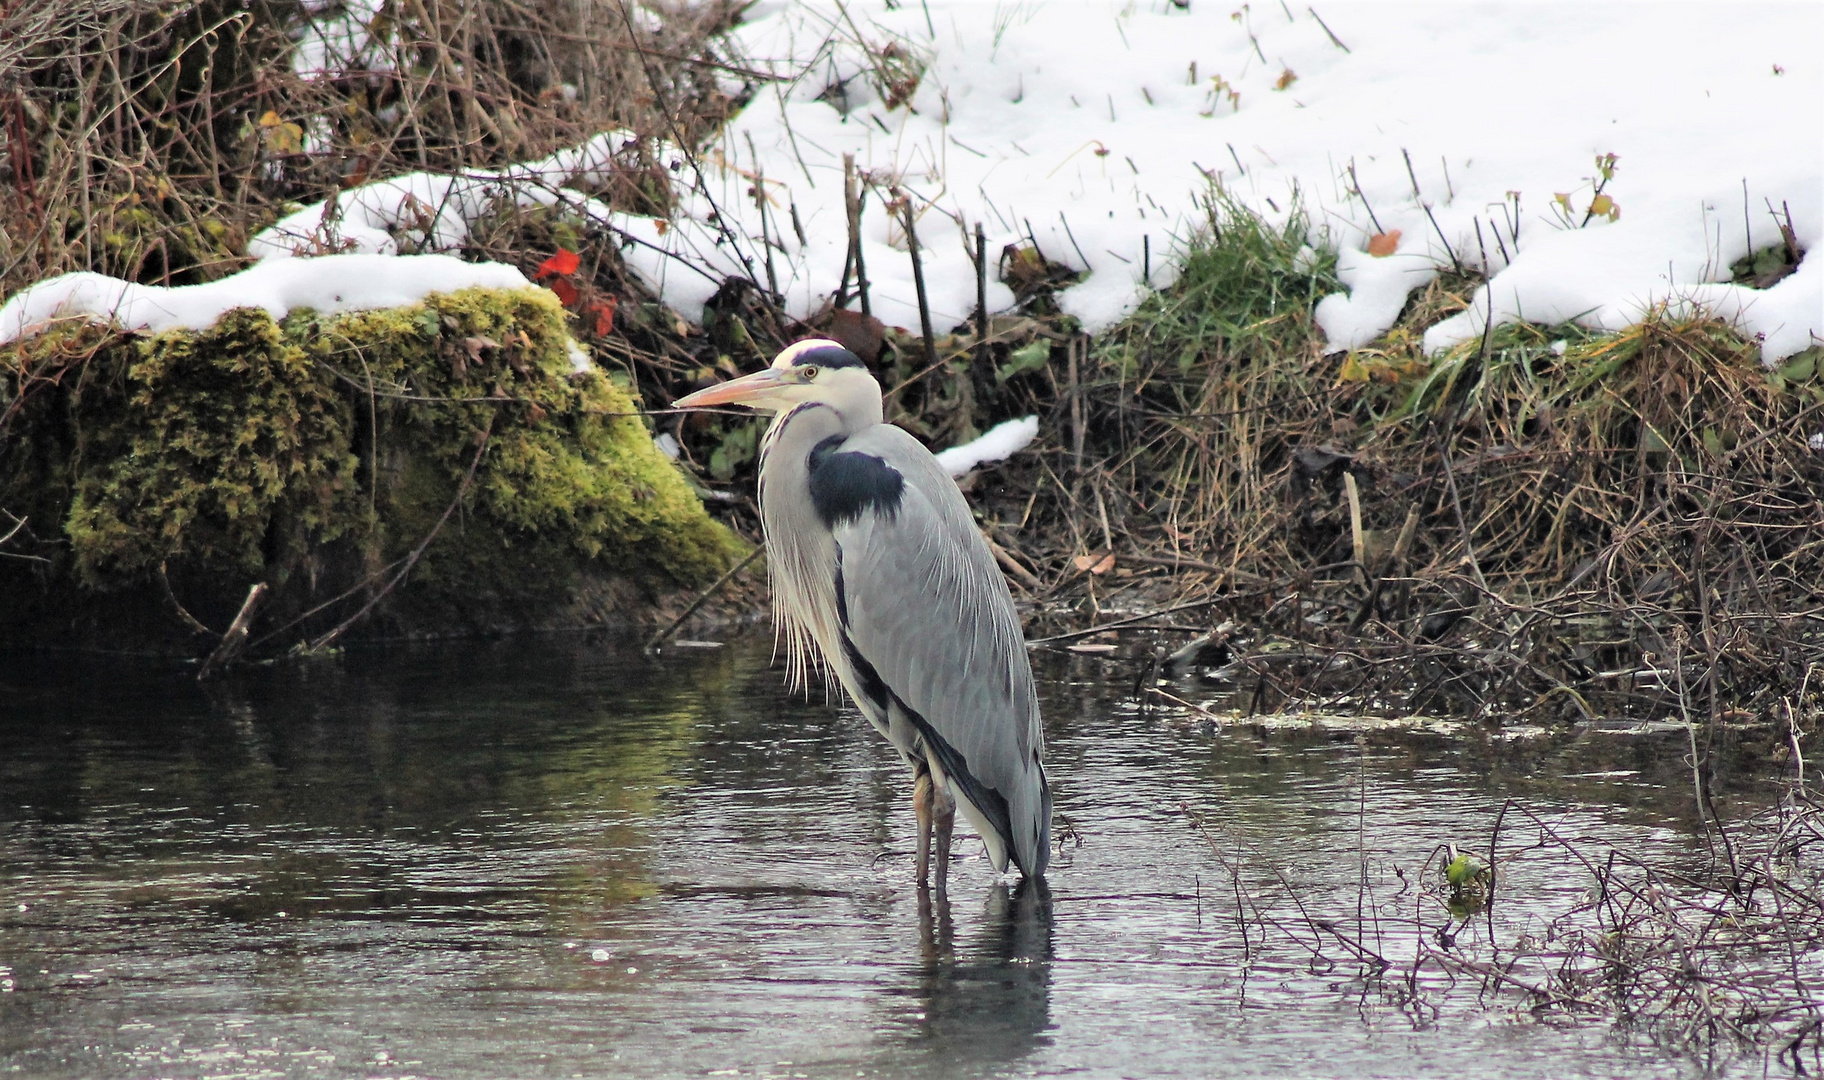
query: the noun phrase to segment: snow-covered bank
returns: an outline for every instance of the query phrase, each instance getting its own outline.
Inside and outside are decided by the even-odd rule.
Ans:
[[[641,218],[578,197],[576,209],[620,231],[631,268],[691,319],[728,274],[767,281],[767,265],[795,315],[811,314],[838,285],[846,251],[842,158],[852,154],[873,190],[862,225],[874,310],[891,324],[919,325],[903,227],[882,206],[896,192],[913,204],[936,325],[948,329],[973,310],[975,277],[964,235],[984,225],[991,252],[1035,241],[1046,256],[1086,273],[1061,300],[1093,332],[1129,313],[1147,287],[1171,280],[1171,252],[1203,223],[1195,199],[1214,182],[1274,218],[1303,203],[1350,291],[1324,300],[1318,317],[1335,348],[1361,347],[1391,326],[1409,292],[1454,263],[1493,274],[1474,310],[1431,329],[1426,344],[1435,350],[1477,334],[1491,299],[1496,317],[1620,329],[1657,304],[1710,311],[1763,338],[1769,362],[1824,338],[1824,151],[1814,133],[1824,127],[1824,9],[1816,5],[1326,5],[1324,9],[1096,0],[991,5],[960,0],[898,5],[820,0],[763,0],[736,35],[749,64],[785,80],[763,86],[704,156],[669,150],[680,210],[672,221]],[[407,177],[344,193],[331,213],[313,206],[255,241],[253,254],[332,248],[395,251],[401,229],[432,251],[460,244],[466,218],[496,194],[549,203],[558,184],[604,166],[616,135],[547,161],[470,179]],[[1801,247],[1813,252],[1798,272],[1763,292],[1728,283],[1732,261],[1781,241],[1774,213],[1788,214]],[[1010,307],[1012,292],[991,279],[990,307]]]
[[[1174,274],[1173,253],[1205,223],[1197,199],[1214,183],[1275,220],[1303,207],[1349,291],[1324,298],[1316,314],[1333,348],[1360,348],[1390,327],[1411,291],[1456,264],[1491,276],[1469,310],[1427,330],[1432,352],[1480,334],[1486,316],[1621,330],[1655,307],[1714,314],[1759,340],[1770,363],[1824,340],[1824,102],[1824,5],[1798,4],[1552,6],[1331,3],[1322,9],[1100,0],[1019,3],[762,0],[734,35],[746,66],[775,74],[704,154],[658,147],[675,189],[676,214],[664,220],[626,213],[592,197],[633,136],[612,131],[539,161],[457,176],[416,172],[367,184],[291,214],[254,238],[248,253],[269,262],[291,254],[455,252],[497,203],[566,207],[617,232],[628,267],[690,319],[728,276],[776,282],[792,314],[812,315],[838,287],[847,253],[842,162],[852,155],[869,188],[862,234],[874,311],[891,325],[919,325],[904,227],[886,203],[901,198],[913,207],[935,325],[959,325],[975,305],[970,235],[981,224],[991,256],[1027,243],[1083,274],[1059,299],[1091,331],[1108,327]],[[114,316],[128,326],[193,325],[231,292],[268,310],[298,272],[261,270],[220,291],[149,290],[87,275],[70,275],[29,289],[0,312],[0,336],[9,338],[59,309]],[[1732,262],[1779,243],[1785,218],[1806,257],[1795,273],[1764,290],[1730,283]],[[350,303],[383,307],[447,270],[422,262],[351,278]],[[989,307],[1010,308],[1013,292],[990,274]]]
[[[1350,294],[1325,301],[1321,321],[1336,347],[1360,347],[1391,325],[1407,293],[1452,260],[1490,269],[1497,316],[1621,328],[1654,303],[1682,300],[1736,320],[1747,334],[1766,334],[1768,359],[1793,353],[1824,332],[1824,275],[1816,261],[1763,295],[1727,284],[1730,262],[1781,239],[1766,205],[1789,208],[1801,245],[1815,252],[1824,238],[1824,87],[1819,77],[1824,10],[1815,5],[1326,5],[1321,8],[1056,1],[1038,6],[935,2],[886,12],[873,5],[775,2],[756,9],[743,39],[755,62],[798,75],[788,92],[760,94],[729,131],[727,152],[796,203],[812,242],[793,267],[799,305],[841,273],[841,154],[930,205],[920,224],[940,325],[961,319],[974,295],[957,227],[985,222],[995,250],[1029,232],[1048,256],[1092,272],[1063,299],[1094,330],[1132,310],[1150,246],[1157,281],[1164,247],[1198,222],[1192,198],[1212,178],[1269,215],[1288,211],[1297,192],[1339,254]],[[879,213],[869,223],[878,310],[909,326],[913,292],[892,227]],[[879,94],[886,47],[929,61],[909,108],[887,109]],[[1618,155],[1604,192],[1618,216],[1588,215],[1603,154]],[[1438,348],[1478,331],[1473,315],[1437,328],[1427,344]],[[1365,255],[1368,237],[1399,232],[1398,250],[1383,259]],[[741,155],[751,138],[758,161]]]

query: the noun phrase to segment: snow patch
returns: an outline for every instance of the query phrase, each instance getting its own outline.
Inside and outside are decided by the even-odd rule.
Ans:
[[[1361,347],[1389,329],[1411,292],[1456,263],[1492,277],[1479,306],[1427,335],[1433,350],[1478,334],[1492,295],[1496,317],[1619,330],[1656,307],[1713,314],[1760,338],[1769,363],[1824,338],[1824,297],[1816,253],[1824,238],[1824,144],[1792,133],[1824,129],[1824,65],[1809,44],[1824,38],[1824,6],[1779,4],[1683,9],[1673,19],[1657,4],[1578,8],[1364,4],[1327,4],[1322,26],[1307,8],[1082,0],[1018,7],[943,0],[866,13],[832,0],[758,7],[739,36],[754,64],[794,79],[787,89],[761,93],[733,123],[724,146],[757,150],[742,170],[765,175],[774,204],[795,203],[811,244],[783,259],[781,288],[798,314],[835,286],[844,256],[840,158],[847,152],[879,186],[898,185],[922,211],[918,229],[936,324],[953,326],[973,308],[973,274],[960,233],[983,222],[991,247],[1036,240],[1046,255],[1088,273],[1059,299],[1093,333],[1128,313],[1145,291],[1144,246],[1150,246],[1156,287],[1170,248],[1202,224],[1196,197],[1214,182],[1277,222],[1301,199],[1322,245],[1338,253],[1345,292],[1324,299],[1316,315],[1335,349]],[[863,230],[876,314],[897,325],[917,326],[909,263],[898,231],[871,202]],[[1770,209],[1791,216],[1807,265],[1764,293],[1728,284],[1730,263],[1781,239]],[[926,62],[908,104],[888,109],[876,75],[886,45]],[[707,177],[744,241],[762,232],[739,177]],[[1619,215],[1590,214],[1602,154],[1619,155],[1604,191]],[[1369,257],[1368,239],[1399,231],[1394,255]]]
[[[1358,349],[1366,345],[1386,331],[1398,317],[1411,290],[1433,281],[1438,268],[1423,254],[1396,252],[1386,257],[1376,257],[1354,248],[1344,248],[1337,253],[1337,278],[1351,290],[1321,298],[1313,313],[1332,350]]]
[[[204,330],[231,309],[254,307],[282,320],[293,309],[310,308],[326,314],[402,306],[418,302],[430,293],[446,293],[469,287],[533,288],[518,268],[496,263],[470,263],[445,255],[395,257],[367,254],[348,254],[318,258],[269,261],[209,284],[171,287],[145,286],[90,272],[69,273],[28,287],[0,306],[0,342],[10,342],[45,329],[53,321],[77,318],[112,323],[128,331],[155,332],[171,329]]]
[[[605,204],[564,187],[568,185],[601,183],[613,167],[616,148],[633,136],[624,131],[610,131],[548,157],[499,170],[453,175],[424,172],[407,174],[345,190],[336,197],[298,210],[252,237],[247,254],[258,259],[345,252],[396,254],[408,251],[444,252],[458,249],[467,241],[471,224],[493,210],[503,198],[520,207],[568,205],[581,214],[612,225],[617,217]]]
[[[981,465],[1005,460],[1026,447],[1037,437],[1039,421],[1035,415],[1024,418],[1003,422],[970,442],[944,450],[935,455],[938,462],[952,477],[961,477]]]

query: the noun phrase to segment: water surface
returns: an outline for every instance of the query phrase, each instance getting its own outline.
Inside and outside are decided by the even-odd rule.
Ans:
[[[1336,951],[1305,946],[1299,920],[1334,919],[1387,955],[1451,922],[1414,884],[1440,842],[1483,843],[1504,798],[1519,794],[1566,833],[1680,860],[1703,854],[1660,752],[1567,740],[1522,751],[1495,740],[1361,742],[1208,726],[1137,706],[1122,664],[1049,654],[1038,662],[1062,842],[1047,889],[1017,888],[993,876],[976,841],[962,839],[947,903],[923,903],[911,877],[909,778],[873,731],[848,709],[787,693],[764,640],[650,656],[613,642],[552,638],[365,652],[300,667],[257,669],[202,690],[184,669],[127,660],[13,658],[0,667],[0,1071],[35,1077],[1250,1076],[1695,1076],[1700,1068],[1611,1023],[1544,1024],[1516,1000],[1478,1001],[1442,982],[1389,991]],[[1511,938],[1577,903],[1586,884],[1544,852],[1513,862],[1492,928]],[[1411,910],[1418,930],[1376,914]],[[1262,941],[1260,917],[1289,930]]]

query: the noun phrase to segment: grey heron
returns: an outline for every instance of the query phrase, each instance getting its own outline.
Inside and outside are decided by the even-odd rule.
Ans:
[[[1041,878],[1048,862],[1051,807],[1035,688],[1020,625],[1009,591],[956,483],[913,436],[883,421],[881,388],[859,357],[834,341],[815,339],[792,344],[766,369],[691,394],[675,403],[680,409],[732,403],[776,415],[761,443],[759,501],[777,622],[794,680],[802,682],[819,660],[914,772],[918,882],[926,885],[935,832],[937,888],[944,889],[957,809],[983,839],[997,873],[1011,861],[1027,879]]]

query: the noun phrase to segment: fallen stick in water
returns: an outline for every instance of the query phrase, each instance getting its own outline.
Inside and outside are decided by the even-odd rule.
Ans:
[[[197,676],[199,682],[207,680],[231,664],[239,654],[246,643],[253,618],[270,589],[266,582],[258,582],[251,587],[241,607],[221,641],[205,660]]]

